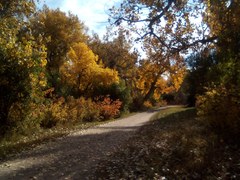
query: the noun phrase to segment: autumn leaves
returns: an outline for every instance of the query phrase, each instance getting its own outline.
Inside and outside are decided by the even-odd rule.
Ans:
[[[66,61],[61,69],[61,71],[66,82],[67,83],[77,86],[80,92],[80,94],[91,91],[95,87],[100,86],[98,85],[104,86],[108,86],[119,81],[118,72],[109,68],[104,68],[103,65],[98,58],[86,44],[81,42],[75,44],[71,47],[69,52],[67,54],[67,61]]]

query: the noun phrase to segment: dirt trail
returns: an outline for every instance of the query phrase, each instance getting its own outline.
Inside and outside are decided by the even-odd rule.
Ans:
[[[123,119],[114,121],[109,123],[94,127],[81,131],[73,133],[66,137],[56,139],[56,140],[41,145],[29,151],[23,152],[10,159],[0,163],[0,179],[52,179],[88,179],[96,164],[108,154],[112,152],[115,148],[123,142],[126,142],[134,133],[138,128],[148,121],[155,112],[143,112]]]

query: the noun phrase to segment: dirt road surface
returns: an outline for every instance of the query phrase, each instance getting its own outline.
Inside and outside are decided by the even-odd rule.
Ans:
[[[72,133],[69,135],[41,145],[31,150],[23,152],[3,162],[0,162],[0,179],[25,179],[23,180],[30,179],[90,179],[92,173],[98,162],[108,154],[114,151],[115,148],[128,140],[138,128],[148,121],[155,112],[143,112],[132,116],[97,126],[84,130]]]

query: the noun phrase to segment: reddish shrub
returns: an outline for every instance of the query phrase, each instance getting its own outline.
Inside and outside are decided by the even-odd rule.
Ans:
[[[100,114],[103,118],[104,119],[110,119],[116,117],[120,114],[120,110],[122,103],[121,101],[117,99],[118,100],[113,100],[108,96],[106,97],[104,97],[102,101],[98,101],[97,103],[98,105],[99,110],[100,108]]]

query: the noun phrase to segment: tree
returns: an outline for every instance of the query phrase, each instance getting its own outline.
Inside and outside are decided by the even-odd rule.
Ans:
[[[188,94],[188,98],[187,102],[189,106],[195,106],[196,98],[197,95],[203,95],[206,91],[206,87],[208,87],[212,85],[212,83],[216,82],[219,76],[220,71],[218,70],[217,65],[218,61],[218,57],[215,51],[209,52],[209,50],[206,50],[200,53],[192,54],[186,59],[187,65],[188,63],[189,70],[186,76],[185,80],[187,84],[187,87],[185,87],[185,90]]]
[[[208,123],[217,129],[217,131],[229,136],[230,135],[235,135],[228,139],[232,139],[237,140],[240,133],[240,68],[240,64],[239,60],[240,56],[239,50],[240,38],[239,34],[240,32],[240,22],[238,17],[240,12],[240,4],[239,0],[233,0],[229,1],[208,1],[206,4],[207,8],[206,8],[208,15],[208,19],[205,18],[207,23],[210,28],[210,34],[218,36],[218,41],[216,45],[217,61],[216,67],[218,71],[217,79],[214,80],[211,86],[208,86],[205,94],[197,97],[197,103],[200,115],[207,116]]]
[[[104,68],[102,64],[99,62],[98,56],[94,54],[90,48],[84,43],[75,43],[70,49],[67,55],[67,60],[62,67],[61,70],[62,73],[66,82],[70,84],[75,89],[77,93],[76,93],[78,97],[81,95],[90,96],[92,91],[97,87],[100,86],[109,86],[114,83],[116,83],[119,81],[118,72],[114,70],[108,68]]]
[[[240,23],[239,19],[240,9],[240,0],[225,0],[221,1],[207,0],[198,0],[194,1],[188,0],[160,0],[156,1],[138,0],[124,0],[122,4],[118,7],[111,8],[110,22],[114,25],[118,25],[121,29],[126,23],[129,29],[139,35],[139,39],[151,42],[151,49],[160,48],[164,54],[174,55],[187,52],[187,50],[201,51],[208,48],[208,52],[215,51],[217,55],[214,64],[214,70],[218,72],[218,76],[208,76],[209,70],[204,68],[208,68],[208,64],[204,64],[205,59],[210,64],[209,57],[199,59],[200,64],[206,67],[199,67],[194,73],[190,73],[190,78],[196,79],[193,76],[195,73],[201,75],[206,82],[202,82],[202,85],[198,86],[194,91],[202,91],[205,87],[206,91],[205,94],[198,97],[199,114],[210,117],[210,123],[222,130],[228,129],[229,131],[239,135],[240,120],[240,107],[239,95],[240,83],[240,63],[239,59],[240,29]],[[165,61],[165,59],[159,59],[159,61]],[[230,107],[231,111],[225,107]]]
[[[0,27],[1,31],[0,42],[0,59],[1,57],[0,66],[0,126],[2,127],[10,125],[9,112],[12,106],[16,103],[23,103],[30,99],[34,100],[39,92],[41,94],[41,88],[46,85],[45,74],[44,68],[46,64],[46,59],[45,47],[38,40],[33,38],[29,23],[29,18],[35,10],[35,5],[33,1],[0,1],[1,10],[0,17],[1,15]],[[5,129],[0,132],[6,132],[6,127]]]
[[[112,39],[108,35],[102,40],[95,34],[90,40],[89,45],[95,54],[97,54],[104,66],[113,69],[117,71],[120,79],[119,83],[111,85],[110,87],[99,86],[94,93],[96,96],[103,95],[110,95],[111,99],[115,100],[119,99],[122,103],[121,110],[124,111],[128,111],[131,103],[132,103],[132,94],[134,94],[133,89],[133,82],[136,75],[137,67],[138,54],[134,51],[133,53],[131,50],[131,44],[126,39],[123,33],[119,32],[118,36]]]
[[[63,64],[66,60],[66,55],[70,48],[74,43],[81,42],[85,42],[89,38],[86,34],[86,28],[83,23],[79,21],[78,17],[70,13],[67,14],[59,10],[60,9],[52,10],[45,6],[43,9],[36,13],[34,17],[31,20],[32,25],[33,33],[35,37],[41,37],[47,49],[47,70],[49,75],[48,79],[50,86],[54,87],[56,92],[61,95],[61,85],[62,87],[59,69]]]
[[[127,23],[130,30],[138,35],[140,39],[151,39],[157,41],[166,50],[171,51],[174,53],[184,50],[188,48],[200,44],[198,43],[204,44],[210,42],[214,42],[218,38],[217,34],[212,34],[210,37],[209,31],[209,27],[206,22],[202,21],[202,24],[197,23],[203,18],[206,19],[207,15],[205,12],[206,8],[205,2],[208,2],[208,0],[203,1],[199,0],[195,1],[177,0],[161,0],[157,1],[135,0],[124,0],[122,4],[118,7],[113,7],[110,11],[110,22],[114,25],[120,26],[122,28],[121,24]]]
[[[96,35],[90,42],[89,45],[95,54],[97,54],[102,61],[105,66],[111,69],[114,69],[118,71],[120,78],[124,80],[127,86],[129,86],[130,85],[134,75],[135,75],[136,69],[136,64],[138,59],[138,55],[136,51],[132,52],[131,51],[131,46],[130,42],[127,41],[126,38],[122,32],[120,30],[117,37],[109,41],[107,37],[105,41],[101,41]]]
[[[170,60],[160,61],[157,59],[154,61],[146,59],[147,60],[144,60],[140,61],[140,66],[138,67],[137,76],[135,81],[136,85],[136,89],[134,90],[135,94],[135,101],[139,107],[141,107],[145,101],[152,99],[156,102],[158,102],[161,98],[161,96],[165,93],[170,93],[177,92],[183,80],[185,73],[185,69],[186,71],[183,61],[179,64],[179,60],[174,63],[174,59],[170,59],[172,64],[170,64]],[[138,92],[138,95],[136,96],[136,92]],[[158,56],[159,59],[162,56]],[[157,57],[156,55],[155,58]],[[158,63],[161,62],[163,63]]]

